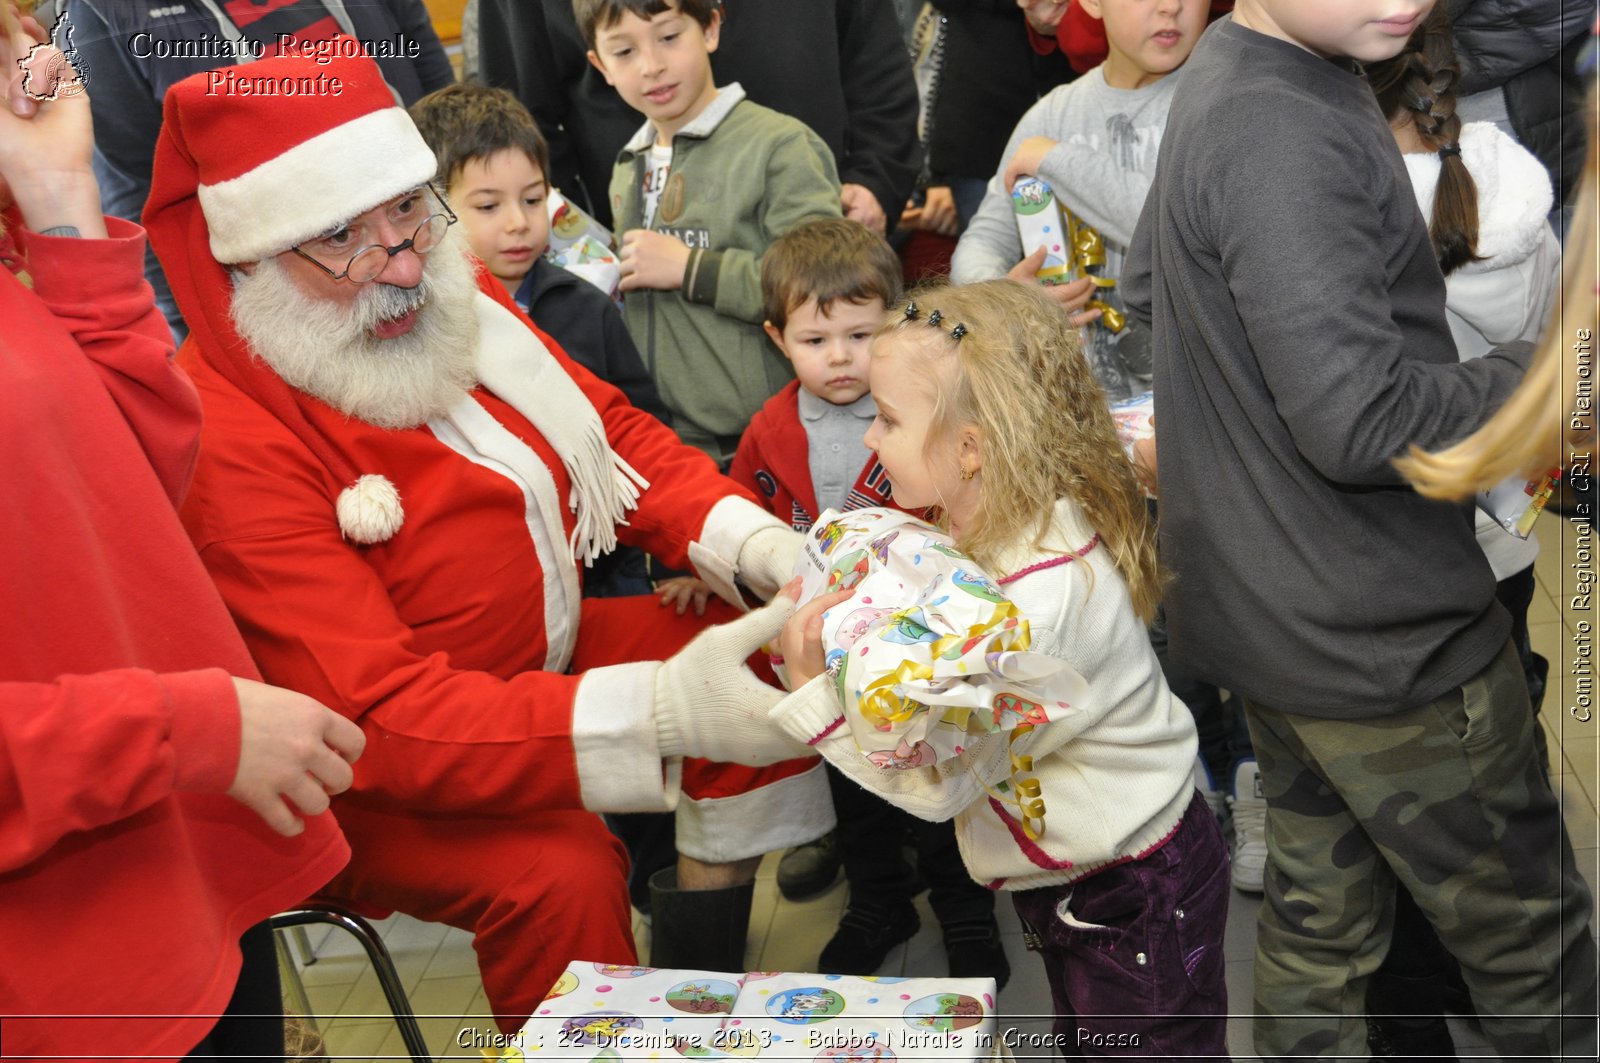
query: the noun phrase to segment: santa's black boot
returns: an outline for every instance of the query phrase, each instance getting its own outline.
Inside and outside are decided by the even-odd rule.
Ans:
[[[652,876],[649,882],[652,919],[649,966],[661,968],[681,968],[734,973],[745,971],[744,954],[755,882],[729,887],[700,890],[678,889],[676,868],[664,868]]]

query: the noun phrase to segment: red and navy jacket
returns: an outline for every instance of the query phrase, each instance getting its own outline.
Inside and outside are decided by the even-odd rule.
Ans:
[[[791,381],[764,404],[751,420],[742,437],[728,474],[734,481],[754,492],[763,506],[797,530],[806,531],[814,524],[819,510],[809,468],[809,443],[798,409],[799,381]],[[849,510],[872,506],[893,506],[889,480],[875,453],[870,456],[841,508]]]

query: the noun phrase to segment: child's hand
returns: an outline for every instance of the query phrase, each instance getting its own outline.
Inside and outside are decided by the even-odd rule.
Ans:
[[[786,670],[790,689],[795,691],[825,670],[825,659],[821,639],[824,612],[853,596],[854,590],[850,589],[819,596],[796,611],[787,622],[779,636],[778,645]]]
[[[1008,191],[1012,189],[1018,179],[1024,176],[1038,176],[1039,167],[1047,154],[1057,146],[1057,140],[1042,136],[1033,136],[1022,142],[1004,169],[1002,177],[1004,186]]]
[[[655,585],[656,592],[660,594],[660,605],[665,606],[676,606],[677,615],[682,616],[692,603],[696,616],[704,616],[706,605],[711,593],[711,587],[702,580],[686,576],[672,578],[660,581]]]
[[[900,219],[900,227],[910,230],[924,230],[947,236],[956,236],[959,228],[959,218],[950,188],[946,186],[930,186],[925,191],[924,203],[920,208],[910,203]]]
[[[1007,275],[1008,279],[1026,285],[1039,285],[1054,300],[1069,312],[1073,312],[1072,323],[1081,327],[1099,319],[1102,311],[1095,309],[1086,311],[1082,310],[1093,296],[1095,289],[1091,278],[1084,277],[1064,284],[1042,285],[1035,274],[1042,267],[1046,256],[1046,249],[1041,246],[1011,269]]]
[[[1151,497],[1159,498],[1159,489],[1156,442],[1154,436],[1135,440],[1132,445],[1132,456],[1137,478],[1140,484]]]
[[[676,290],[682,287],[690,250],[680,239],[665,233],[636,229],[623,234],[620,255],[620,290],[627,291],[639,289]]]

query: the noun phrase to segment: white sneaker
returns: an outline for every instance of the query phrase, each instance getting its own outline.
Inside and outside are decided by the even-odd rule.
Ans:
[[[1216,786],[1214,779],[1203,757],[1197,755],[1193,773],[1193,783],[1219,824],[1225,831],[1228,815],[1226,797]]]
[[[1264,875],[1267,852],[1265,837],[1265,817],[1267,808],[1256,759],[1250,758],[1241,761],[1235,768],[1233,794],[1228,799],[1232,809],[1234,836],[1231,878],[1233,886],[1241,891],[1260,894],[1264,892]]]

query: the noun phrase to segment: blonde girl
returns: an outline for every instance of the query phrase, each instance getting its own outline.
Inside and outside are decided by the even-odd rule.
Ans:
[[[1222,940],[1227,904],[1227,856],[1217,824],[1192,784],[1197,739],[1189,711],[1169,691],[1144,629],[1160,595],[1160,576],[1142,495],[1114,434],[1111,418],[1067,315],[1039,290],[1003,281],[922,290],[882,326],[873,344],[872,380],[879,413],[866,437],[890,477],[896,503],[907,508],[932,507],[960,546],[994,576],[1031,624],[1033,650],[1061,657],[1089,682],[1080,714],[1042,725],[1010,750],[1031,755],[1049,817],[1037,839],[990,792],[1009,775],[1010,760],[1004,735],[980,738],[953,761],[918,769],[876,768],[855,747],[833,685],[821,676],[820,613],[828,598],[802,609],[785,629],[783,649],[795,690],[772,717],[864,786],[929,821],[954,818],[961,854],[973,879],[1010,893],[1050,978],[1059,1046],[1065,1054],[1226,1057]]]

